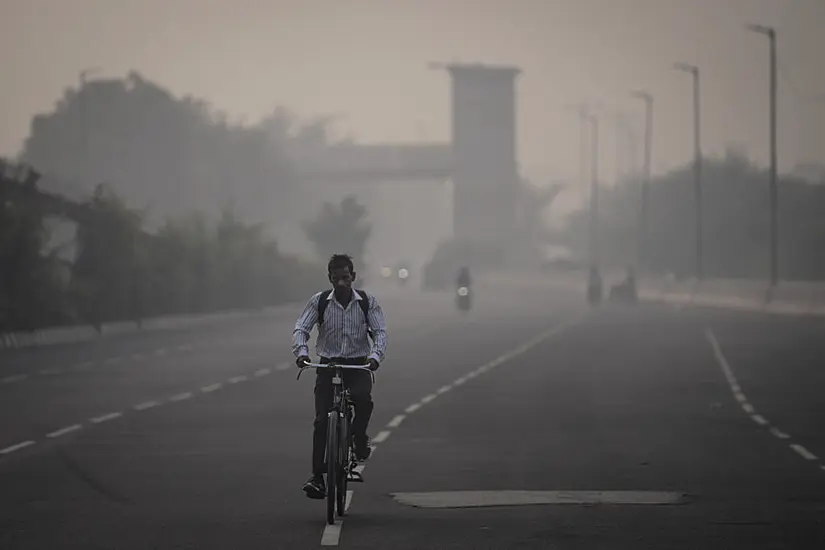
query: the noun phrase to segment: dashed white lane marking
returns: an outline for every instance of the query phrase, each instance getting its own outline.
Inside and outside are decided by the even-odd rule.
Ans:
[[[385,441],[390,435],[392,431],[386,430],[382,431],[380,431],[372,440],[372,442],[376,443],[380,443]]]
[[[45,435],[48,438],[55,438],[81,429],[83,425],[79,424],[75,424],[52,432]]]
[[[275,367],[277,371],[284,371],[288,370],[292,368],[292,364],[288,363],[281,363]]]
[[[463,376],[452,383],[443,386],[434,393],[427,395],[418,402],[410,405],[405,409],[405,413],[410,414],[418,410],[424,405],[434,400],[439,395],[443,394],[477,376],[486,372],[527,351],[542,342],[576,324],[577,320],[556,326],[524,344],[502,355],[490,362]],[[325,525],[322,535],[321,546],[338,546],[343,522],[340,518],[334,525]],[[392,430],[382,430],[371,441],[375,444],[382,443],[392,434]],[[390,428],[397,428],[407,416],[404,415],[396,415],[386,426]],[[346,509],[348,509],[352,496],[352,491],[348,491]],[[355,471],[362,472],[365,466],[361,464],[356,467]],[[374,456],[375,446],[371,456]]]
[[[396,415],[387,425],[388,427],[392,427],[393,428],[397,427],[402,423],[405,418],[405,415]]]
[[[110,357],[105,360],[104,363],[107,364],[112,365],[110,364],[115,364],[121,361],[121,357]]]
[[[797,444],[791,444],[790,447],[798,454],[807,460],[817,460],[817,456],[812,453],[801,445]]]
[[[45,375],[55,375],[61,373],[62,371],[61,369],[53,367],[49,367],[51,368],[46,368],[39,371],[40,374]]]
[[[96,417],[90,418],[90,422],[97,424],[112,420],[122,416],[122,413],[118,412],[110,413]]]
[[[755,423],[768,428],[769,433],[782,440],[790,439],[791,436],[772,425],[764,416],[757,414],[753,406],[742,391],[734,373],[723,353],[715,335],[710,328],[705,328],[705,334],[707,339],[712,347],[715,357],[727,380],[731,390],[735,398],[740,404],[742,408]],[[789,445],[791,449],[803,458],[809,461],[818,460],[818,457],[801,445],[793,443]],[[821,465],[820,468],[825,471],[825,465]]]
[[[135,361],[140,360],[143,358],[143,354],[139,353],[135,353],[130,356],[131,360]]]
[[[45,437],[52,439],[82,429],[84,424],[73,424],[46,434]],[[123,416],[123,412],[113,412],[89,419],[92,424],[100,424]],[[37,443],[33,440],[28,440],[0,450],[0,455],[5,455]],[[152,400],[137,404],[132,407],[134,411],[143,411],[163,405],[162,401]],[[194,392],[184,392],[170,397],[167,401],[180,401],[193,398]],[[225,387],[224,383],[216,383],[199,388],[202,393],[209,393]],[[17,374],[0,379],[2,383],[11,382],[24,379],[29,375],[23,374]],[[261,377],[272,373],[272,368],[260,368],[252,375],[256,377]],[[249,375],[239,375],[229,379],[230,383],[236,383],[249,380]],[[71,367],[76,369],[93,366],[93,362],[87,362]],[[284,363],[289,369],[290,363]]]
[[[19,381],[26,379],[28,375],[26,374],[17,374],[15,375],[11,375],[0,379],[0,383],[11,383]]]
[[[162,356],[166,354],[167,352],[168,351],[164,348],[160,348],[156,350],[155,351],[154,353],[159,356]]]
[[[777,428],[775,427],[771,427],[769,431],[775,436],[780,439],[789,439],[790,437],[789,435],[783,432]]]
[[[326,525],[322,534],[321,546],[337,546],[339,541],[343,521],[340,520],[332,525]]]
[[[768,423],[766,419],[762,416],[758,414],[753,414],[754,415],[751,415],[752,420],[753,420],[757,423],[764,426],[768,425]]]
[[[175,402],[185,400],[190,398],[194,395],[190,392],[182,392],[184,393],[177,394],[170,397],[169,396],[169,401],[171,402]]]
[[[5,448],[0,450],[0,455],[5,455],[17,451],[35,444],[35,441],[28,440],[30,441],[25,441]]]
[[[90,361],[87,361],[74,366],[74,370],[86,370],[91,368],[94,366],[94,362]]]

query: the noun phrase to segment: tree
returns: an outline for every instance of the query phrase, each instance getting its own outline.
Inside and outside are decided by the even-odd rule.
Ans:
[[[710,277],[739,278],[767,278],[769,271],[769,200],[767,171],[756,166],[742,153],[729,150],[725,156],[703,159],[703,230],[705,276]],[[693,276],[695,263],[695,206],[691,165],[686,165],[653,179],[649,196],[649,233],[648,266],[657,271],[668,271],[684,276]],[[784,174],[779,180],[780,274],[784,280],[825,280],[825,217],[825,187]],[[639,189],[636,184],[614,189],[600,189],[599,234],[603,264],[624,265],[635,260],[639,226]],[[586,209],[572,214],[567,223],[567,245],[586,252],[589,213]]]
[[[371,224],[367,220],[368,213],[366,207],[358,203],[354,196],[348,194],[338,206],[325,202],[316,218],[301,225],[305,233],[315,247],[317,255],[325,259],[336,253],[345,253],[351,255],[355,261],[357,270],[362,266],[365,255],[366,245],[372,230]]]
[[[219,205],[234,200],[244,219],[269,220],[288,214],[296,200],[308,199],[296,182],[289,155],[294,150],[322,150],[327,146],[326,117],[302,126],[283,109],[278,109],[258,125],[245,126],[231,121],[228,116],[213,108],[205,101],[189,96],[177,98],[161,86],[132,71],[125,79],[96,80],[85,83],[82,88],[67,88],[52,111],[35,116],[21,158],[44,173],[70,180],[91,193],[93,182],[109,181],[116,192],[130,204],[150,207],[158,225],[167,217],[185,215],[194,209],[213,214],[219,214]]]
[[[99,330],[101,323],[115,320],[140,318],[136,311],[140,301],[139,289],[141,276],[137,250],[142,221],[140,213],[127,207],[107,184],[98,184],[88,204],[91,213],[89,221],[80,225],[78,231],[78,256],[73,267],[73,286],[85,317]]]
[[[25,199],[37,193],[36,179],[23,174],[11,174],[18,169],[0,158],[0,332],[8,330],[31,330],[63,321],[61,262],[54,253],[45,255],[42,251],[49,236],[44,223],[45,215],[33,201]]]

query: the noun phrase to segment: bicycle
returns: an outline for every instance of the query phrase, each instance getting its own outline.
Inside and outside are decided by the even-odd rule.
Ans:
[[[327,496],[327,523],[331,525],[335,524],[335,511],[341,517],[345,516],[346,496],[348,482],[364,482],[361,474],[354,470],[358,463],[356,459],[351,427],[354,409],[349,390],[343,386],[343,369],[368,370],[374,383],[375,375],[368,365],[343,365],[335,363],[324,364],[304,362],[305,367],[300,367],[296,381],[306,368],[325,368],[334,369],[332,381],[334,394],[332,407],[328,413],[327,438],[325,454]]]

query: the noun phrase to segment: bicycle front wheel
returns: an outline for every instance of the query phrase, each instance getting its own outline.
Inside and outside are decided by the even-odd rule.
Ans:
[[[339,416],[337,411],[332,411],[328,418],[326,453],[327,459],[327,523],[331,525],[335,524],[335,513],[337,482],[339,471],[338,465],[339,459],[338,454],[338,424]]]
[[[350,456],[351,427],[349,410],[342,420],[339,441],[339,449],[337,481],[338,482],[337,493],[337,512],[339,516],[344,516],[345,512],[349,470],[351,461]]]

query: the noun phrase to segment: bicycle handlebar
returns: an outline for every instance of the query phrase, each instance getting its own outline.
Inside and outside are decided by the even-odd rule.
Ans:
[[[299,371],[296,380],[300,378],[300,376],[305,369],[310,368],[322,369],[325,368],[338,368],[354,370],[369,370],[373,383],[375,379],[374,371],[370,368],[371,364],[359,365],[344,365],[336,363],[328,363],[324,364],[318,363],[312,363],[304,361],[305,366],[299,367]]]

